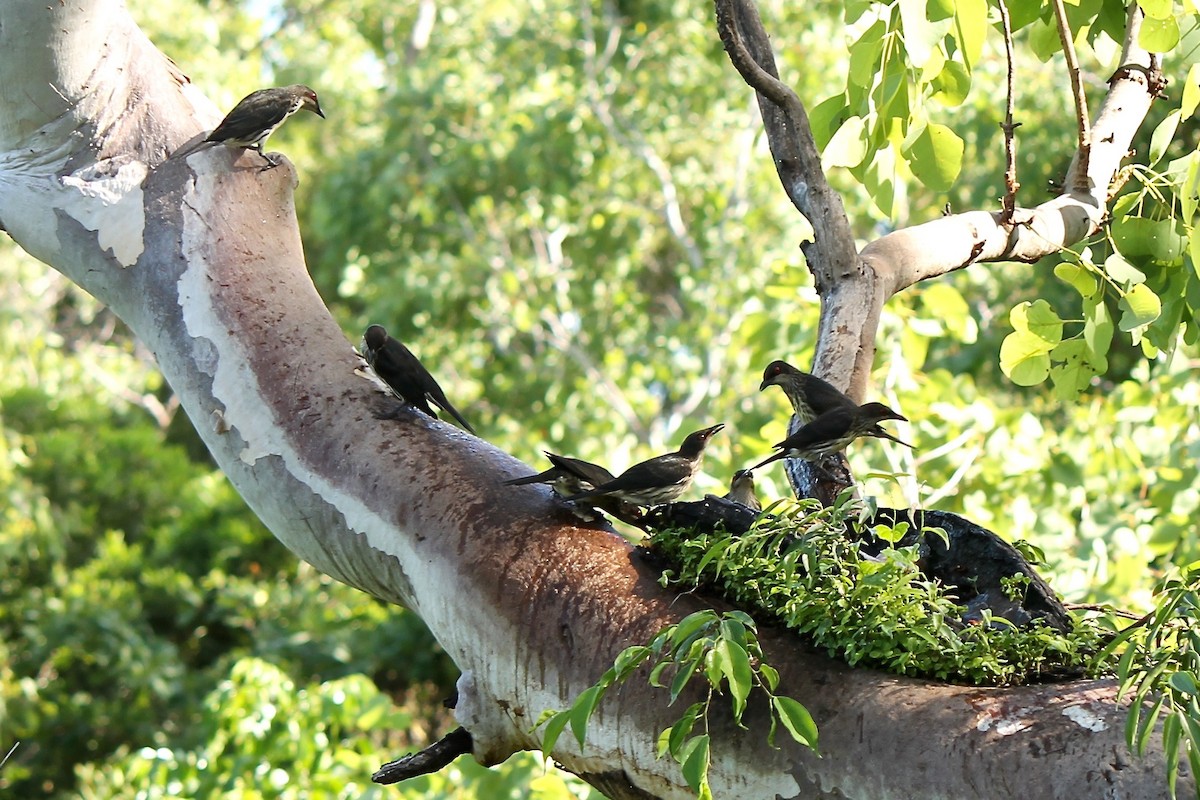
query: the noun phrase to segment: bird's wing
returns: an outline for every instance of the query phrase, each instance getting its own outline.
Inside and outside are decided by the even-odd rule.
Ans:
[[[573,475],[595,487],[613,481],[614,477],[610,471],[603,467],[583,460],[559,455],[547,452],[546,456],[555,466]]]

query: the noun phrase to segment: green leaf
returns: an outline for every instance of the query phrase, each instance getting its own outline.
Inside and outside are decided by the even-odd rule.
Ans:
[[[651,654],[651,649],[646,646],[631,646],[620,652],[614,661],[614,681],[622,681],[645,661]]]
[[[603,687],[593,686],[587,689],[576,699],[568,713],[571,728],[582,750],[585,742],[587,723],[604,693]]]
[[[681,665],[675,677],[672,681],[670,689],[669,704],[673,704],[697,670],[702,662],[702,658],[698,657],[689,660]]]
[[[850,116],[846,96],[842,93],[826,99],[815,106],[809,116],[811,129],[813,133],[814,140],[818,148],[824,150],[835,133]]]
[[[1054,275],[1070,285],[1084,298],[1089,298],[1094,294],[1097,288],[1097,281],[1090,271],[1078,264],[1070,262],[1062,262],[1054,267]]]
[[[762,661],[758,667],[758,671],[766,685],[767,690],[773,692],[777,689],[779,681],[779,673],[772,666]]]
[[[1197,684],[1194,677],[1191,673],[1184,671],[1172,673],[1167,683],[1173,688],[1182,693],[1194,696],[1198,694]]]
[[[1169,15],[1164,18],[1159,19],[1148,16],[1143,20],[1138,39],[1139,45],[1146,50],[1157,53],[1165,53],[1174,49],[1180,40],[1180,32],[1174,16]]]
[[[1000,365],[1002,370],[1014,383],[1024,386],[1035,385],[1044,381],[1049,374],[1051,364],[1045,342],[1039,338],[1023,331],[1018,331],[1010,334],[1003,340],[1000,352]]]
[[[1146,279],[1146,275],[1135,267],[1120,254],[1114,252],[1105,260],[1104,267],[1105,272],[1116,282],[1129,286],[1144,283]]]
[[[551,753],[557,741],[569,720],[569,714],[565,710],[551,714],[544,730],[542,740],[542,752],[547,755]]]
[[[1144,284],[1133,286],[1121,299],[1119,305],[1123,312],[1118,325],[1122,331],[1131,331],[1156,320],[1161,312],[1161,304],[1157,295]]]
[[[962,104],[968,96],[971,85],[971,78],[967,68],[961,62],[951,60],[946,62],[939,74],[932,83],[933,90],[930,98],[948,107],[956,107]]]
[[[928,123],[904,153],[915,176],[930,189],[936,191],[944,191],[952,187],[961,169],[964,143],[949,127],[936,123]]]
[[[671,628],[669,637],[672,642],[672,650],[676,650],[689,642],[693,635],[705,628],[716,623],[717,619],[717,614],[709,609],[692,613]]]
[[[935,46],[939,44],[944,34],[926,18],[926,0],[899,0],[899,7],[902,26],[904,48],[909,57],[909,63],[919,70],[927,63]]]
[[[1135,732],[1132,738],[1127,732],[1127,741],[1133,743],[1136,752],[1141,754],[1145,752],[1155,730],[1156,723],[1165,704],[1165,696],[1160,695],[1150,709],[1146,710],[1140,706],[1136,707],[1142,710],[1142,714],[1135,713],[1135,708],[1130,708],[1129,717],[1135,721]]]
[[[1167,782],[1171,796],[1175,798],[1175,787],[1178,775],[1179,761],[1179,744],[1183,730],[1179,713],[1173,713],[1165,716],[1163,728],[1163,745],[1165,758],[1167,765]]]
[[[869,26],[849,48],[849,63],[848,80],[852,85],[863,86],[873,86],[879,71],[879,62],[883,47],[882,39],[888,28],[883,20],[877,20]]]
[[[1065,401],[1073,400],[1077,395],[1089,386],[1092,379],[1097,374],[1088,357],[1090,353],[1085,341],[1081,339],[1071,339],[1063,342],[1051,352],[1050,357],[1054,363],[1050,370],[1050,376],[1056,391],[1056,396]]]
[[[728,683],[733,700],[734,720],[740,722],[752,684],[753,676],[747,652],[743,647],[727,639],[721,639],[717,645],[717,649],[722,651],[721,659],[722,671]]]
[[[1172,12],[1173,0],[1138,0],[1138,5],[1145,13],[1148,18],[1157,19],[1161,20],[1171,16]]]
[[[658,752],[659,758],[664,752],[668,752],[679,761],[682,746],[693,729],[697,720],[705,709],[705,703],[695,703],[687,709],[677,722],[660,735]]]
[[[1097,357],[1105,357],[1109,351],[1115,327],[1102,296],[1084,304],[1085,325],[1084,330],[1084,338],[1091,352]],[[1107,369],[1106,364],[1100,371]]]
[[[981,56],[988,28],[988,7],[987,0],[957,0],[954,4],[955,18],[954,36],[959,46],[960,52],[968,70],[973,71]]]
[[[864,161],[867,150],[865,123],[861,117],[851,116],[840,126],[823,151],[822,160],[825,167],[856,167]]]
[[[1161,159],[1174,139],[1180,120],[1180,110],[1177,109],[1169,113],[1156,127],[1152,135],[1149,151],[1149,160],[1147,166],[1153,166]]]
[[[796,742],[809,747],[815,751],[818,743],[818,732],[817,727],[809,711],[801,704],[792,698],[785,696],[773,696],[772,701],[772,706],[784,727]]]
[[[692,738],[681,748],[680,761],[683,775],[689,786],[694,792],[699,792],[702,784],[706,784],[710,760],[710,743],[708,734],[703,734]]]
[[[1045,342],[1048,350],[1058,344],[1062,340],[1063,322],[1047,301],[1040,299],[1031,303],[1027,302],[1016,305],[1010,313],[1010,321],[1016,331],[1027,331]]]
[[[1200,63],[1195,63],[1190,68],[1184,84],[1180,110],[1183,117],[1191,117],[1200,105]]]

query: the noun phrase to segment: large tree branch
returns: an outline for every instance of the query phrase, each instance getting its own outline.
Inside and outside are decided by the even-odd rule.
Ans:
[[[259,156],[217,146],[166,161],[163,157],[216,120],[212,108],[189,95],[185,78],[144,40],[118,0],[68,0],[61,4],[0,4],[0,219],[18,242],[110,305],[151,349],[218,464],[274,534],[298,555],[339,580],[418,612],[463,673],[455,712],[479,761],[490,764],[538,744],[533,725],[542,709],[566,707],[621,650],[707,603],[697,596],[677,596],[657,586],[656,573],[610,530],[583,525],[544,487],[507,488],[501,482],[528,469],[487,443],[398,405],[369,374],[327,311],[307,275],[292,203],[292,168],[262,171]],[[807,651],[791,634],[766,632],[763,643],[786,691],[811,707],[821,728],[824,758],[793,745],[765,748],[762,707],[751,712],[748,732],[715,715],[713,789],[721,797],[1004,797],[1159,796],[1162,784],[1161,749],[1142,761],[1126,758],[1112,685],[1092,682],[1001,691],[948,686],[854,670]],[[583,753],[564,735],[551,757],[617,798],[688,796],[677,767],[655,757],[655,738],[678,712],[663,707],[663,693],[640,684],[616,692],[598,709]]]

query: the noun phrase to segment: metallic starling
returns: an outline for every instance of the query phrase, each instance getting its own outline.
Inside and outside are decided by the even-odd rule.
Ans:
[[[405,401],[419,410],[436,419],[437,415],[429,405],[429,401],[455,418],[462,427],[471,433],[475,432],[453,405],[449,402],[439,385],[417,358],[406,346],[388,334],[385,328],[379,325],[371,325],[366,330],[363,341],[363,353],[368,363],[383,380]]]
[[[729,491],[724,498],[745,506],[755,511],[760,511],[762,507],[755,491],[755,485],[752,471],[743,469],[735,472],[732,478]]]
[[[288,86],[258,90],[246,96],[232,109],[205,141],[254,149],[268,161],[268,169],[278,165],[280,161],[263,151],[263,145],[270,134],[291,115],[301,109],[307,109],[324,118],[316,93],[307,86],[297,84]]]
[[[552,484],[556,493],[565,496],[586,492],[615,479],[607,468],[583,460],[562,456],[546,451],[544,453],[554,466],[536,475],[506,481],[505,485],[513,486],[540,483]]]
[[[723,423],[689,434],[677,451],[635,464],[613,480],[589,490],[568,496],[566,500],[587,500],[598,497],[611,496],[628,503],[640,506],[651,506],[673,501],[682,495],[690,485],[701,464],[705,448],[710,438],[723,428]]]
[[[791,403],[797,418],[804,425],[821,415],[838,407],[856,407],[854,400],[824,380],[813,375],[802,371],[783,361],[777,360],[770,363],[765,369],[760,387],[760,392],[773,385],[780,386]]]
[[[872,402],[861,406],[839,407],[824,413],[811,422],[806,424],[774,447],[779,451],[749,469],[756,469],[781,458],[798,458],[815,461],[824,456],[840,452],[854,440],[863,436],[875,436],[889,439],[905,446],[912,447],[883,430],[878,424],[882,420],[894,419],[907,421],[904,417],[882,403]]]
[[[773,385],[780,386],[791,403],[796,417],[801,425],[807,425],[823,414],[838,408],[857,409],[857,405],[850,397],[819,377],[802,371],[783,361],[777,360],[770,363],[764,371],[763,379],[760,385],[760,392]],[[904,444],[876,424],[862,435],[889,439]],[[904,419],[898,416],[882,418]]]

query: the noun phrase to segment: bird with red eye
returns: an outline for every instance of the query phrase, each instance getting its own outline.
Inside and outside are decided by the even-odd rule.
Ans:
[[[204,141],[256,150],[268,163],[264,170],[273,168],[281,163],[278,158],[262,151],[265,140],[289,117],[303,108],[324,118],[316,93],[308,86],[296,84],[291,86],[268,88],[253,92],[238,102],[217,127]]]

